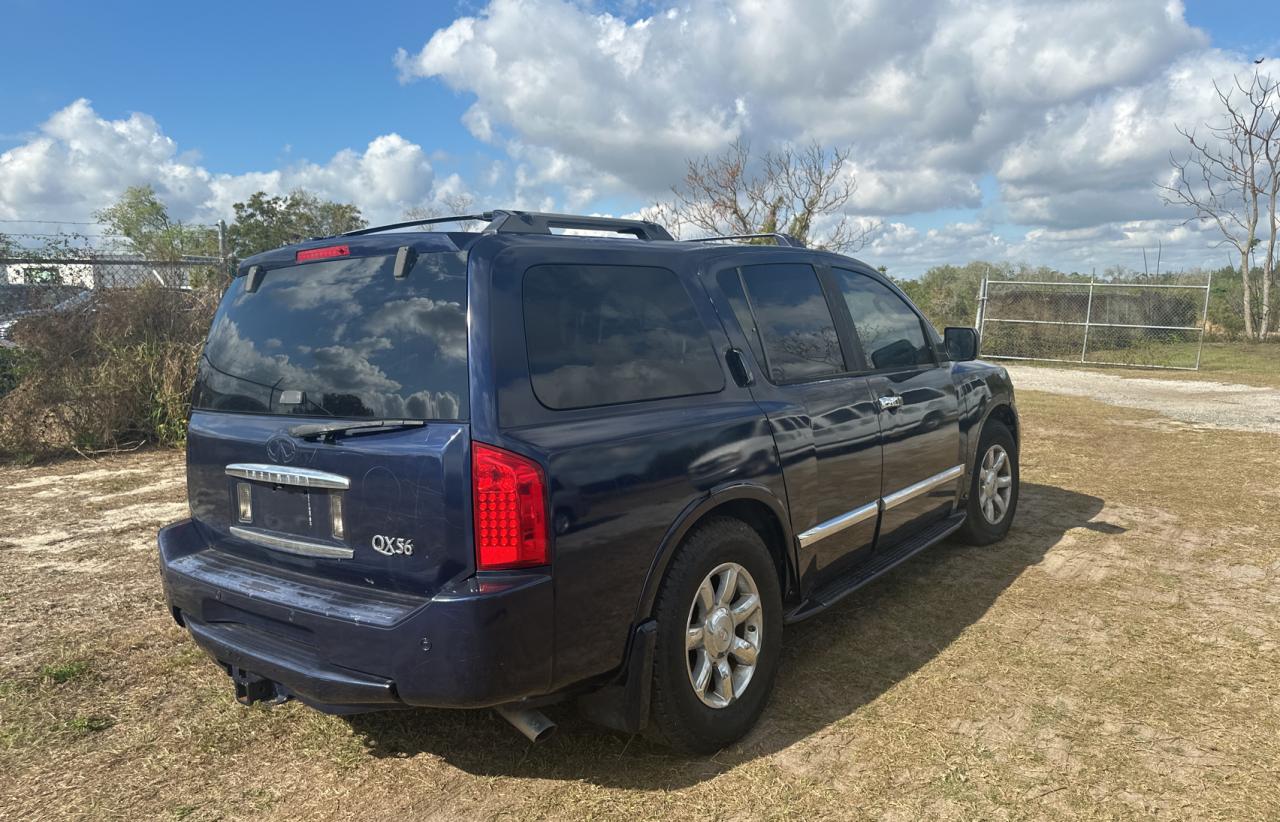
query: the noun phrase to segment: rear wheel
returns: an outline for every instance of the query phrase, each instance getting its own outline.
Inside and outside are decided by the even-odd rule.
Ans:
[[[1000,420],[988,419],[983,428],[972,473],[967,505],[967,517],[959,533],[964,540],[975,545],[988,545],[1003,539],[1011,526],[1017,504],[1019,488],[1019,473],[1016,444],[1009,429]]]
[[[699,526],[686,540],[669,567],[656,600],[654,614],[658,624],[652,715],[655,730],[672,748],[691,753],[712,753],[739,739],[755,724],[767,701],[778,667],[782,629],[780,588],[774,562],[759,535],[742,520],[718,517]]]

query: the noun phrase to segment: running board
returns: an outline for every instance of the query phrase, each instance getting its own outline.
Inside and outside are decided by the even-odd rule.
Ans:
[[[933,524],[920,533],[896,547],[882,554],[875,554],[865,563],[829,581],[784,616],[785,624],[792,624],[816,615],[858,589],[876,579],[922,551],[954,533],[964,522],[965,514],[961,512]]]

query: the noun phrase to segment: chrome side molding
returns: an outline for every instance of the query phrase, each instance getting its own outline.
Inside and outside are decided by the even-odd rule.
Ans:
[[[230,476],[271,484],[297,486],[311,488],[346,490],[350,488],[350,479],[344,476],[310,469],[289,467],[269,464],[240,463],[226,465],[225,473]]]
[[[965,475],[965,466],[961,464],[952,467],[882,498],[883,507],[886,511],[925,494],[939,486],[958,479]]]
[[[959,479],[965,475],[965,466],[961,463],[873,502],[861,506],[817,525],[797,535],[797,539],[802,549],[816,542],[874,517],[883,511],[887,511],[904,503],[923,495],[944,484]]]
[[[879,501],[874,501],[819,524],[803,532],[797,536],[801,547],[806,547],[818,541],[876,516],[879,511]]]
[[[256,529],[237,526],[230,526],[230,532],[232,536],[259,546],[303,556],[336,559],[351,559],[355,553],[352,548],[307,540],[280,536]]]

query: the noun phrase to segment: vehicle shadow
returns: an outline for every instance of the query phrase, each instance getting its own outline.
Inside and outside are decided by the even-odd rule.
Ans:
[[[1092,521],[1103,510],[1103,499],[1048,485],[1023,484],[1015,526],[1004,543],[979,549],[949,540],[919,555],[821,615],[786,629],[784,657],[772,700],[756,729],[741,742],[711,757],[685,758],[645,739],[612,733],[581,719],[570,705],[552,707],[546,712],[561,725],[557,736],[534,747],[492,711],[415,710],[353,716],[348,721],[373,757],[409,758],[425,752],[474,775],[589,781],[602,786],[645,789],[678,789],[709,779],[742,763],[777,752],[850,715],[933,659],[965,629],[979,620],[1001,594],[1027,568],[1038,563],[1068,530],[1081,527],[1113,535],[1126,530],[1110,523]]]

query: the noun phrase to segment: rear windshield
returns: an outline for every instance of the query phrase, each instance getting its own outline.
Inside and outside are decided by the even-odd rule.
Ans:
[[[397,281],[393,276],[394,256],[348,258],[267,270],[256,292],[247,292],[248,277],[236,277],[216,313],[198,373],[193,405],[200,409],[264,414],[453,420],[466,419],[468,411],[466,261],[462,255],[422,254],[406,278]]]

